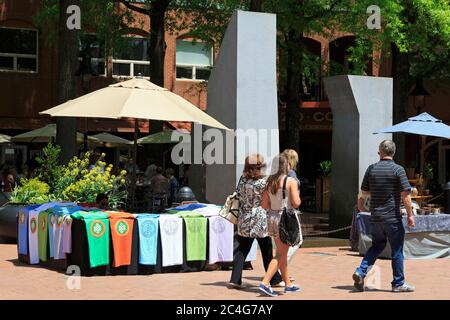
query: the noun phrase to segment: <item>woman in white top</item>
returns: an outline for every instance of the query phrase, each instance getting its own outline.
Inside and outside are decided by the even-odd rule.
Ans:
[[[289,277],[287,259],[289,245],[282,242],[279,238],[279,223],[284,206],[288,208],[298,208],[301,203],[297,181],[293,178],[287,177],[286,190],[287,199],[283,200],[282,194],[283,182],[288,173],[288,159],[283,155],[279,155],[273,159],[271,174],[267,180],[266,189],[262,196],[261,206],[267,210],[268,228],[269,234],[275,242],[276,246],[276,257],[270,263],[266,273],[259,288],[262,292],[270,296],[274,296],[278,295],[272,289],[270,285],[270,280],[279,268],[286,285],[285,292],[296,292],[300,290],[298,286],[292,283]]]

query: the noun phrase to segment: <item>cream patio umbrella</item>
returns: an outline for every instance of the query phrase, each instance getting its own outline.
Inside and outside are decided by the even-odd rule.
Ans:
[[[11,138],[10,136],[4,134],[0,134],[0,144],[3,143],[9,143]]]
[[[130,80],[111,85],[62,104],[53,108],[40,112],[40,114],[46,114],[56,117],[73,117],[106,118],[118,119],[127,118],[168,121],[195,122],[208,126],[228,130],[225,126],[180,96],[164,88],[158,86],[145,79],[139,78],[134,78]]]
[[[39,114],[46,114],[55,117],[77,117],[100,118],[110,118],[114,119],[131,118],[135,118],[134,151],[134,169],[136,166],[137,144],[138,124],[137,119],[187,122],[196,122],[204,125],[221,129],[230,130],[222,124],[183,98],[165,88],[160,87],[143,78],[133,78],[95,91],[75,99],[66,102],[60,105],[42,112]],[[133,189],[137,174],[133,171]],[[134,194],[132,200],[134,202]]]

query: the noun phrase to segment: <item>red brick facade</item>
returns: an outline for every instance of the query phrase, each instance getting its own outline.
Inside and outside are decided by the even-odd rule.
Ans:
[[[22,131],[37,128],[53,121],[49,117],[38,116],[38,112],[51,107],[57,104],[57,92],[58,58],[57,49],[46,44],[40,36],[38,56],[39,65],[37,73],[25,73],[0,71],[0,128],[7,130],[13,129]],[[206,108],[206,86],[200,85],[201,81],[176,79],[176,37],[166,32],[165,81],[163,86],[182,96],[205,111]],[[23,0],[0,0],[0,27],[16,27],[33,28],[32,16],[38,11],[39,1]],[[427,97],[425,110],[424,110],[450,123],[450,91],[448,86],[437,91],[433,91],[431,96]],[[129,121],[106,120],[88,120],[88,131],[132,131],[133,126]],[[329,44],[336,40],[343,39],[351,35],[340,33],[335,33],[330,40],[317,35],[308,35],[309,41],[319,48],[322,60],[328,62],[333,54]],[[113,80],[104,76],[91,77],[88,83],[82,83],[82,79],[78,79],[78,90],[81,96],[84,87],[88,86],[90,92],[110,84]],[[381,59],[380,65],[374,63],[368,68],[374,76],[391,76],[390,59],[386,56]],[[324,94],[317,102],[305,102],[301,107],[329,107]],[[417,112],[414,107],[413,99],[411,98],[408,115],[412,115]],[[141,131],[148,131],[148,121],[141,121]],[[144,18],[144,31],[149,29],[149,20]],[[80,130],[84,130],[86,121],[80,120]],[[343,54],[338,52],[336,56]]]

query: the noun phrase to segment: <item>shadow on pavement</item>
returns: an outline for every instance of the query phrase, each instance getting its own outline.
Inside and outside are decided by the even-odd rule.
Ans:
[[[50,267],[49,266],[45,266],[41,264],[35,264],[33,265],[22,262],[21,262],[17,259],[11,259],[6,261],[11,263],[16,267],[21,267],[37,269],[45,269],[57,272],[57,273],[66,274],[64,270],[59,269]]]
[[[262,280],[263,276],[259,277],[254,277],[248,276],[250,277],[241,277],[244,279],[255,281],[261,282],[260,281]]]
[[[336,286],[331,288],[334,288],[332,289],[348,290],[350,294],[351,293],[363,293],[357,290],[352,286]],[[387,290],[385,290],[373,288],[365,288],[364,292],[387,292],[391,293],[393,291]]]
[[[245,284],[245,282],[243,286],[241,289],[228,289],[227,286],[228,282],[220,281],[221,282],[205,283],[204,283],[200,285],[211,286],[216,286],[223,287],[225,291],[226,290],[232,291],[233,290],[247,292],[252,293],[259,294],[260,292],[256,286],[253,286],[249,284]]]

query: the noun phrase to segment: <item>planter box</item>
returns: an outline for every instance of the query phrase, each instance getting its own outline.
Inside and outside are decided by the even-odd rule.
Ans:
[[[5,238],[13,240],[17,242],[18,232],[18,215],[19,211],[25,209],[29,204],[7,204],[0,207],[0,238]]]

